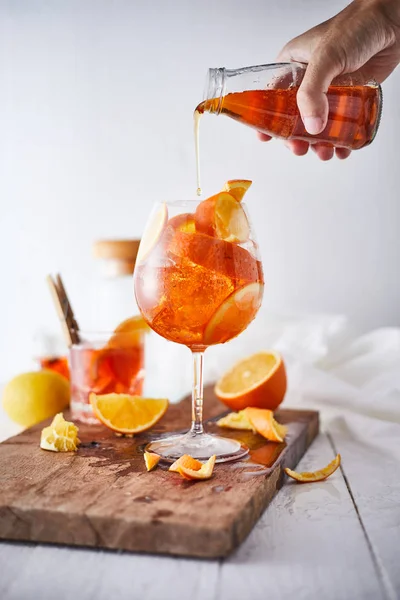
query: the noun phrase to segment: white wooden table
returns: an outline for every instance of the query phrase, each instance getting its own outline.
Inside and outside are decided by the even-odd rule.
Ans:
[[[391,460],[391,456],[353,442],[351,435],[332,432],[318,436],[298,467],[302,470],[310,470],[328,463],[338,451],[342,456],[342,467],[326,482],[301,485],[287,481],[247,539],[236,553],[227,560],[206,561],[14,543],[0,543],[0,600],[197,600],[265,600],[272,599],[321,600],[400,599],[400,482],[399,463]]]

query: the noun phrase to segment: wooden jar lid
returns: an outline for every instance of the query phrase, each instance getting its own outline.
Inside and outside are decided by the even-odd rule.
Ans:
[[[100,240],[95,242],[92,249],[94,257],[100,259],[107,261],[107,265],[106,269],[108,275],[120,275],[133,273],[140,242],[140,239],[133,239],[129,240]]]

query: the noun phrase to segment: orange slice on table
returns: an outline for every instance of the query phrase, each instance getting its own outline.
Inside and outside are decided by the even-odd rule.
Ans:
[[[203,341],[206,346],[225,342],[240,334],[249,324],[255,317],[261,305],[264,285],[258,282],[254,282],[240,288],[234,292],[222,303],[213,315],[205,328]]]
[[[255,407],[275,410],[283,400],[286,392],[287,385],[285,365],[281,356],[278,352],[268,351],[262,351],[245,358],[235,364],[216,384],[214,390],[217,397],[230,408],[237,411],[250,407]]]
[[[161,457],[155,453],[153,453],[145,451],[144,455],[144,459],[147,471],[151,471],[152,470],[157,466],[159,462]]]
[[[202,464],[201,468],[197,470],[194,470],[181,465],[178,469],[179,474],[184,478],[190,480],[203,480],[210,479],[212,475],[216,460],[216,455],[212,455],[206,463]]]
[[[160,399],[146,398],[124,394],[117,394],[113,393],[102,395],[98,395],[91,393],[89,397],[95,416],[106,426],[116,432],[128,435],[146,431],[158,422],[165,413],[168,407],[169,401],[166,399]]]
[[[182,467],[192,470],[196,471],[200,470],[203,465],[200,461],[194,458],[189,455],[185,454],[178,459],[169,467],[169,471],[175,472],[179,472],[179,468]]]
[[[168,220],[168,211],[166,203],[162,203],[160,207],[154,213],[146,228],[140,243],[136,261],[137,263],[144,262],[156,246],[162,235]]]
[[[335,472],[341,463],[341,457],[339,453],[332,462],[322,469],[318,470],[314,472],[297,472],[287,468],[284,469],[286,474],[290,477],[301,483],[316,482],[321,481],[327,478]]]
[[[241,243],[248,240],[250,231],[249,224],[245,211],[240,204],[230,193],[224,192],[220,192],[199,204],[196,210],[195,217],[196,231],[227,241],[237,243]]]
[[[223,190],[229,193],[239,202],[241,202],[245,194],[253,182],[250,180],[244,180],[236,179],[234,180],[229,180],[224,184],[222,192]]]

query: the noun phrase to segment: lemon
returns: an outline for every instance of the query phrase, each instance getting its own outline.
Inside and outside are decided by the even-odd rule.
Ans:
[[[3,393],[3,408],[7,415],[15,422],[25,427],[29,427],[53,415],[68,406],[70,398],[70,387],[68,381],[63,377],[57,373],[50,371],[44,370],[37,372],[32,372],[21,374],[12,379],[6,386]]]
[[[40,447],[45,450],[60,452],[76,451],[80,441],[77,436],[78,432],[78,428],[74,423],[65,420],[62,413],[58,413],[54,418],[51,424],[43,429],[41,435]]]

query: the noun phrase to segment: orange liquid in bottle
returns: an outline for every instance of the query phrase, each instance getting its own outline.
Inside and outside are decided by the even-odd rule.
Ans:
[[[379,86],[331,86],[328,90],[329,113],[327,125],[321,134],[313,136],[305,130],[297,105],[296,95],[299,88],[254,90],[230,93],[223,97],[204,101],[196,109],[195,113],[212,112],[228,116],[259,131],[279,138],[304,140],[310,142],[322,142],[355,150],[369,144],[373,139],[379,124],[381,104]]]

